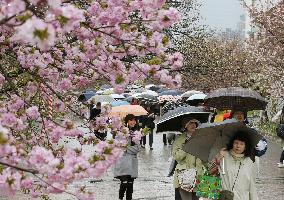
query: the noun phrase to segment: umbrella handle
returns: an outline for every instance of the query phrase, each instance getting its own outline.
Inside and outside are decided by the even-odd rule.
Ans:
[[[223,156],[222,161],[222,175],[223,175],[227,174],[225,172],[225,160]]]

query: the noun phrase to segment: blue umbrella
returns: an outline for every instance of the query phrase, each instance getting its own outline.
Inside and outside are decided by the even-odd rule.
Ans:
[[[111,102],[111,106],[113,107],[125,105],[130,105],[130,103],[126,101],[119,100],[117,101]]]
[[[93,96],[97,94],[96,93],[95,91],[86,91],[86,92],[81,94],[78,98],[78,101],[84,102],[88,100]]]
[[[86,100],[86,101],[90,99],[91,97],[96,95],[96,92],[92,91],[88,91],[83,94],[85,96]]]

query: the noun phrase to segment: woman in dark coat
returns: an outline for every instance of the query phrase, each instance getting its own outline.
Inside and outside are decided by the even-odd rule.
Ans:
[[[120,158],[114,166],[114,177],[120,180],[119,199],[122,200],[124,196],[124,195],[126,191],[126,200],[132,200],[132,196],[133,190],[134,179],[138,177],[138,162],[137,155],[140,149],[140,145],[135,144],[130,138],[128,142],[128,147],[121,158]],[[135,130],[136,120],[134,115],[130,114],[129,114],[125,117],[125,121],[126,125],[130,130],[130,135]]]

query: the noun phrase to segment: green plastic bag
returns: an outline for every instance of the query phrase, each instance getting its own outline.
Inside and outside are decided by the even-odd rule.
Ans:
[[[198,197],[202,197],[212,199],[220,199],[221,183],[221,179],[217,176],[213,176],[206,174],[208,175],[201,175],[197,177],[197,181],[195,189],[196,194]]]

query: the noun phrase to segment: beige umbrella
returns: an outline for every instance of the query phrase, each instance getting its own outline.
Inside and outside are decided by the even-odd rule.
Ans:
[[[148,113],[142,106],[138,105],[123,105],[121,106],[117,106],[112,108],[112,110],[109,114],[109,116],[118,116],[122,118],[123,118],[128,114],[132,114],[136,116],[138,116],[147,115]]]

